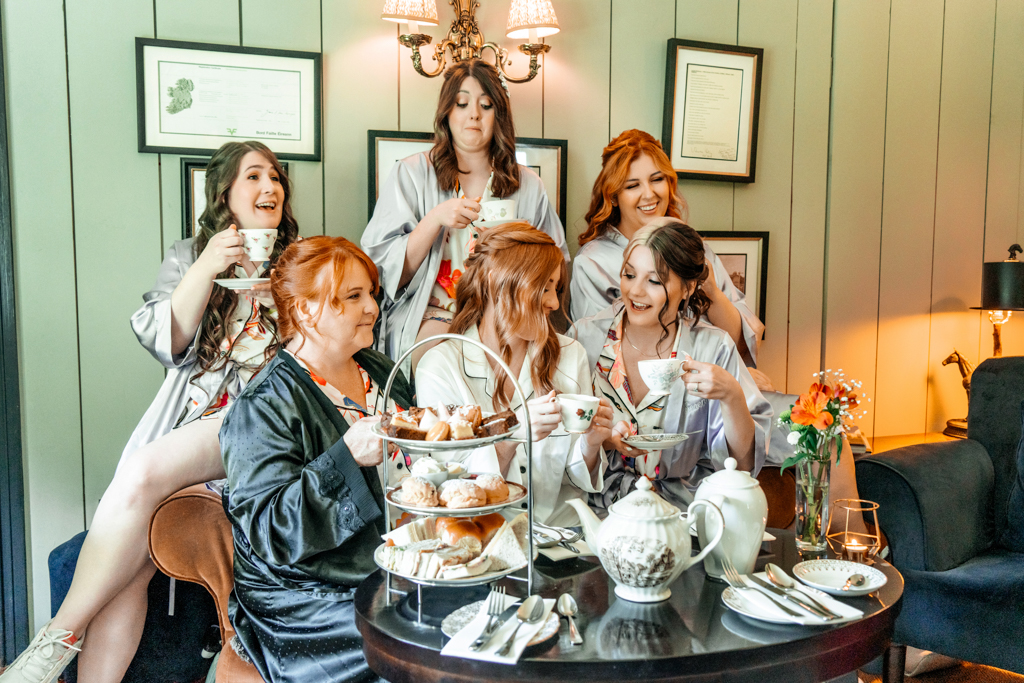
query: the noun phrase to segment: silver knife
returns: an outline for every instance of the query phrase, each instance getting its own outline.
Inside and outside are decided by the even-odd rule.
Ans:
[[[491,617],[484,630],[478,638],[470,645],[470,649],[476,651],[485,648],[499,628],[508,619],[513,617],[521,603],[517,601],[510,606],[498,617]]]
[[[782,599],[788,600],[814,615],[824,619],[829,620],[840,618],[840,616],[830,611],[819,608],[793,595],[791,595],[772,585],[760,578],[751,574],[745,577],[757,586],[766,591]]]

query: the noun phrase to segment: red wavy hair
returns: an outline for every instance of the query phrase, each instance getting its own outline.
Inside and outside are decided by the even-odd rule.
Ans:
[[[667,178],[670,193],[667,216],[686,221],[688,216],[688,206],[678,190],[678,177],[660,142],[648,133],[634,128],[623,132],[609,143],[602,152],[602,168],[593,186],[590,208],[585,217],[588,227],[579,237],[580,246],[606,233],[609,228],[618,226],[621,217],[619,208],[611,202],[623,188],[628,178],[630,165],[643,155],[649,156],[657,167]]]
[[[550,236],[525,222],[513,222],[482,231],[473,253],[466,259],[464,272],[456,287],[456,313],[450,328],[451,333],[462,334],[481,321],[488,302],[494,307],[495,332],[499,342],[498,354],[506,364],[511,362],[511,340],[517,331],[536,331],[538,352],[533,357],[531,376],[537,396],[554,389],[553,378],[559,362],[561,345],[542,303],[545,288],[552,273],[557,269],[560,275],[557,289],[560,305],[564,310],[567,271],[563,255]],[[511,392],[504,381],[496,387],[493,399],[494,410],[509,408]]]
[[[379,291],[378,269],[372,260],[353,243],[343,237],[315,236],[292,243],[280,257],[271,275],[271,291],[277,310],[277,317],[280,345],[284,345],[301,332],[301,326],[297,321],[296,310],[300,301],[327,302],[335,311],[342,311],[344,307],[341,291],[350,267],[359,264],[365,269],[371,281],[374,295]],[[311,322],[314,330],[324,307]]]

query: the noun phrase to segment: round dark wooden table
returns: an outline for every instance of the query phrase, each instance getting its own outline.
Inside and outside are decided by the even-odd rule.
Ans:
[[[843,600],[865,612],[863,619],[835,626],[808,627],[766,624],[744,618],[726,608],[720,597],[726,585],[706,579],[701,562],[689,569],[672,585],[672,597],[663,603],[641,604],[616,599],[613,583],[594,558],[548,563],[541,557],[536,566],[536,592],[550,599],[567,592],[574,596],[581,610],[576,621],[585,640],[582,646],[571,646],[564,618],[557,639],[529,649],[515,666],[439,655],[447,639],[438,628],[418,624],[399,609],[401,596],[393,595],[388,605],[384,572],[375,572],[357,589],[355,600],[358,627],[364,639],[363,651],[372,670],[392,683],[440,683],[490,681],[593,683],[629,681],[696,682],[817,683],[851,672],[881,655],[886,655],[884,681],[902,681],[902,661],[889,661],[889,648],[903,590],[903,578],[890,564],[880,560],[874,565],[889,578],[885,586],[870,596]],[[770,530],[778,539],[758,559],[758,570],[768,561],[788,569],[801,560],[791,532]],[[452,610],[480,598],[479,590],[442,589]],[[525,595],[525,583],[505,580],[510,594]],[[394,578],[393,587],[415,591],[415,586]],[[903,660],[897,648],[893,660]]]

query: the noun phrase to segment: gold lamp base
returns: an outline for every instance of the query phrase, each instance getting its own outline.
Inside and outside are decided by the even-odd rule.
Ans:
[[[954,438],[963,439],[967,439],[967,429],[968,423],[966,418],[964,419],[952,419],[947,421],[947,425],[943,432],[944,435]]]

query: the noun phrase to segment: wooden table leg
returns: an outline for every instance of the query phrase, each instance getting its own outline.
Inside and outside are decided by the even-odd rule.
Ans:
[[[901,644],[891,643],[889,647],[883,655],[883,660],[882,683],[904,683],[904,676],[906,653],[906,646]]]

